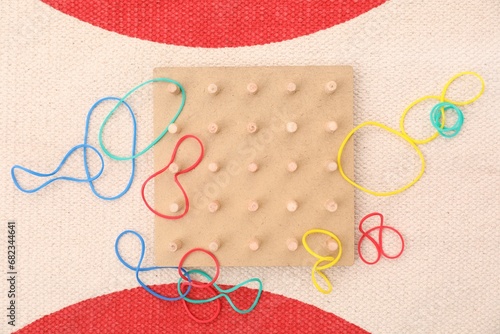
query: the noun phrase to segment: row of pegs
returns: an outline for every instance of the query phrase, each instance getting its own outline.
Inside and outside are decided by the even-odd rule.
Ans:
[[[332,94],[336,91],[337,87],[337,83],[334,81],[329,81],[324,84],[324,92],[327,94]],[[259,89],[258,83],[253,82],[249,82],[246,87],[247,94],[254,95],[258,93]],[[211,95],[216,95],[222,90],[216,83],[210,83],[206,88],[206,92]],[[292,94],[296,93],[298,90],[297,84],[293,82],[290,82],[285,86],[283,88],[287,93]],[[169,84],[167,87],[167,91],[172,94],[176,95],[180,93],[180,89],[177,85],[173,84]]]
[[[324,204],[324,209],[332,213],[338,210],[338,204],[333,200],[327,200]],[[208,211],[211,213],[215,213],[220,210],[221,204],[218,200],[212,200],[207,206]],[[299,206],[298,202],[294,200],[289,200],[286,204],[286,210],[292,213],[298,210]],[[248,202],[247,210],[250,212],[255,212],[259,210],[260,206],[258,200],[252,200]],[[174,202],[169,205],[169,211],[172,213],[176,213],[180,211],[181,207],[178,203]]]
[[[181,249],[183,245],[182,241],[180,239],[176,239],[169,242],[167,246],[168,250],[172,252],[175,252]],[[300,245],[298,239],[292,237],[286,240],[286,246],[289,251],[296,251]],[[334,239],[330,238],[325,242],[324,247],[326,248],[331,252],[335,252],[338,248],[338,243]],[[261,247],[261,241],[256,238],[252,238],[248,243],[248,248],[252,251],[258,251]],[[220,248],[222,244],[220,240],[216,239],[207,244],[208,248],[211,252],[217,252]]]
[[[325,124],[325,131],[331,133],[335,132],[338,128],[338,123],[334,121],[330,121]],[[285,128],[288,133],[294,133],[298,130],[298,126],[296,122],[291,121],[287,122]],[[258,132],[258,127],[255,122],[249,122],[246,127],[247,132],[251,134]],[[217,134],[219,131],[219,126],[215,123],[210,123],[207,128],[208,132],[212,134]],[[170,133],[175,134],[180,133],[180,128],[177,124],[173,123],[169,125],[168,130]]]

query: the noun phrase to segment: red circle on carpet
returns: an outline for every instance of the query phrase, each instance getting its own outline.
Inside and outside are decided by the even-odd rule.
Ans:
[[[263,292],[259,303],[253,311],[247,314],[241,315],[232,310],[226,300],[221,300],[222,306],[220,314],[213,322],[206,324],[197,323],[188,316],[181,302],[166,302],[152,296],[139,286],[133,289],[120,291],[79,302],[39,319],[16,332],[20,334],[39,333],[253,333],[329,333],[364,334],[368,332],[331,313],[326,312],[318,308],[290,298],[268,292]],[[256,290],[243,287],[229,294],[235,305],[243,309],[248,308],[256,296]],[[214,313],[215,303],[200,305],[191,305],[190,309],[198,318],[207,319]],[[162,294],[173,295],[177,293],[176,283],[162,285],[150,286]],[[207,298],[200,295],[192,298]],[[231,286],[220,286],[227,289]]]
[[[213,48],[246,46],[278,42],[317,32],[352,19],[384,3],[387,0],[325,0],[317,1],[295,0],[259,0],[237,1],[232,0],[178,1],[108,0],[79,1],[41,0],[45,3],[62,12],[93,25],[128,36],[151,41],[184,46]]]

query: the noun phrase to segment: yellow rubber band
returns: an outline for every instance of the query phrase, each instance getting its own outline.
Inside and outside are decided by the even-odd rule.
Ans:
[[[484,92],[485,88],[485,84],[484,80],[478,73],[471,71],[466,71],[457,74],[450,79],[445,85],[442,92],[441,97],[441,102],[448,102],[458,106],[462,106],[465,105],[470,104],[476,101],[481,97]],[[479,80],[481,84],[481,88],[479,93],[476,96],[469,100],[463,101],[455,101],[444,98],[450,85],[458,78],[467,75],[471,75],[475,77]]]
[[[304,234],[302,238],[302,243],[307,252],[314,257],[318,259],[314,265],[312,269],[311,275],[311,279],[313,284],[317,290],[324,294],[329,294],[332,290],[332,285],[330,281],[326,275],[321,270],[327,269],[335,265],[340,259],[342,255],[342,244],[339,238],[333,233],[329,231],[321,229],[311,229]],[[329,256],[323,256],[318,254],[311,249],[306,240],[308,235],[316,233],[319,234],[324,234],[330,237],[336,241],[338,245],[338,252],[335,257]],[[316,273],[320,276],[327,285],[328,288],[326,290],[321,287],[318,283],[316,277]],[[327,262],[327,264],[320,266],[321,262]]]
[[[363,191],[371,194],[377,196],[389,196],[397,194],[407,189],[416,183],[420,179],[424,172],[426,163],[423,155],[421,151],[416,144],[412,141],[410,137],[394,129],[390,128],[383,124],[377,122],[369,121],[361,124],[354,128],[346,137],[339,148],[337,160],[338,160],[338,167],[339,171],[344,179],[352,185],[357,188]],[[419,173],[415,179],[408,184],[396,190],[385,192],[379,192],[368,189],[358,184],[349,178],[344,172],[342,165],[342,156],[344,148],[347,143],[354,133],[365,126],[374,126],[379,127],[393,134],[398,136],[403,139],[411,145],[417,153],[421,161],[421,169]]]

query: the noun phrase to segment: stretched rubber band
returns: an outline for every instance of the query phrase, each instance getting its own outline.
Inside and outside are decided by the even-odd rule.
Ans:
[[[181,137],[176,144],[172,153],[171,158],[167,165],[163,168],[150,176],[145,180],[141,188],[141,195],[144,202],[148,209],[156,215],[163,218],[168,219],[179,219],[183,217],[188,213],[190,205],[188,196],[178,179],[178,176],[189,172],[194,169],[199,165],[203,158],[204,154],[204,148],[203,144],[199,138],[193,135],[186,135]],[[180,215],[167,215],[160,212],[154,209],[148,202],[145,196],[145,188],[147,184],[150,180],[154,178],[158,175],[165,172],[170,166],[174,161],[179,148],[182,143],[189,138],[195,139],[199,143],[201,151],[200,150],[200,155],[194,164],[184,169],[180,170],[174,174],[174,181],[181,191],[183,195],[185,203],[184,210]]]
[[[201,319],[195,316],[191,311],[188,306],[188,303],[186,299],[188,297],[184,297],[182,300],[183,305],[189,317],[195,321],[195,322],[205,324],[205,323],[209,323],[213,321],[217,318],[220,313],[221,309],[221,300],[219,299],[216,300],[217,304],[215,313],[209,318],[207,319]],[[206,287],[207,288],[211,291],[216,295],[217,295],[217,291],[215,290],[213,286]],[[182,288],[178,287],[179,294],[183,294],[182,293],[180,289]],[[187,285],[183,285],[183,287],[185,286]]]
[[[426,165],[424,157],[421,151],[418,147],[410,137],[387,126],[377,122],[369,121],[361,124],[355,127],[346,137],[339,148],[337,160],[338,160],[338,168],[340,173],[345,180],[355,187],[363,191],[376,196],[389,196],[397,194],[402,192],[410,187],[416,183],[422,176],[425,170],[425,165]],[[379,127],[403,139],[410,144],[411,147],[415,150],[419,157],[421,162],[421,167],[420,171],[413,181],[406,185],[396,190],[385,192],[374,191],[360,185],[349,178],[345,173],[342,166],[342,156],[345,146],[354,133],[365,126],[374,126]]]
[[[311,229],[304,234],[302,238],[302,243],[306,251],[314,257],[318,259],[314,265],[311,272],[311,279],[314,286],[318,291],[324,294],[329,294],[332,290],[332,285],[330,281],[326,275],[321,271],[331,267],[335,265],[340,259],[342,255],[342,244],[339,238],[333,233],[329,231],[322,229]],[[338,251],[336,257],[328,256],[323,256],[318,254],[311,249],[307,242],[307,237],[311,234],[324,234],[330,237],[336,241],[338,245]],[[325,291],[318,283],[316,277],[316,273],[324,280],[328,287]],[[324,265],[319,265],[323,262],[328,262]]]
[[[252,278],[240,283],[231,288],[227,289],[223,289],[219,287],[215,282],[212,286],[220,293],[215,296],[210,298],[204,299],[194,299],[187,297],[184,298],[185,301],[191,303],[195,304],[199,304],[208,303],[221,298],[225,298],[228,302],[234,311],[240,314],[246,314],[252,311],[257,305],[261,296],[263,290],[263,286],[262,281],[258,278]],[[228,294],[232,293],[241,287],[256,281],[259,285],[257,294],[251,306],[246,309],[241,309],[236,306],[231,299]],[[197,269],[193,269],[186,272],[191,276],[194,274],[199,274],[203,276],[208,280],[212,280],[212,277],[207,273],[201,270]],[[188,284],[180,278],[177,287],[180,294],[181,287]]]
[[[433,126],[438,132],[442,136],[447,138],[451,138],[456,136],[460,131],[462,127],[464,120],[464,116],[462,111],[456,106],[448,102],[442,102],[435,105],[431,111],[430,115],[430,119]],[[457,114],[457,120],[455,124],[450,127],[445,126],[444,122],[441,116],[442,112],[441,109],[447,110],[452,108]]]
[[[130,188],[132,184],[134,178],[135,172],[135,159],[131,159],[131,171],[129,179],[124,189],[118,194],[114,196],[105,196],[98,193],[92,180],[89,181],[89,185],[93,193],[98,197],[104,200],[114,200],[119,198],[126,194]],[[89,111],[87,115],[85,127],[84,138],[84,144],[87,145],[88,141],[88,136],[90,123],[90,119],[92,114],[98,105],[105,101],[113,100],[120,101],[120,98],[114,97],[106,97],[96,101]],[[137,133],[137,125],[135,116],[132,109],[129,104],[123,101],[123,105],[127,108],[131,116],[133,126],[132,143],[131,154],[134,154],[136,149]],[[87,152],[86,147],[83,151],[83,160],[85,172],[88,178],[90,179],[90,172],[88,167],[87,158]]]
[[[203,288],[211,286],[215,283],[219,276],[220,272],[220,265],[217,259],[213,253],[207,250],[200,248],[194,248],[185,253],[179,262],[178,271],[179,274],[182,279],[189,281],[189,285],[194,287]],[[211,257],[215,264],[216,272],[212,280],[207,283],[203,283],[191,282],[188,278],[184,276],[184,271],[182,267],[185,261],[189,256],[191,254],[195,252],[201,252],[206,254]]]
[[[59,180],[63,180],[80,183],[85,182],[91,182],[95,180],[100,177],[104,169],[104,161],[102,156],[97,149],[92,146],[85,144],[79,144],[70,149],[63,158],[57,168],[53,171],[49,173],[40,173],[22,166],[18,165],[14,165],[11,169],[11,175],[14,185],[21,191],[27,193],[34,193],[42,189],[52,183]],[[86,178],[78,178],[66,176],[61,176],[52,178],[47,181],[43,183],[39,186],[32,189],[23,188],[18,181],[15,173],[17,169],[21,170],[27,173],[37,177],[44,178],[53,176],[58,173],[63,166],[71,155],[77,150],[82,149],[84,150],[88,148],[92,150],[97,154],[99,158],[101,163],[101,167],[99,171],[96,175],[92,176],[88,173]]]
[[[140,278],[140,273],[142,272],[158,270],[165,269],[177,269],[181,274],[181,272],[186,276],[182,276],[189,282],[191,282],[191,279],[188,273],[184,268],[178,267],[159,266],[145,267],[141,267],[145,254],[145,248],[146,250],[145,242],[143,238],[138,232],[131,230],[125,230],[118,236],[115,242],[115,252],[118,259],[125,267],[135,272],[136,280],[140,284],[142,288],[152,295],[162,300],[169,301],[176,301],[180,300],[184,298],[188,295],[191,290],[191,286],[188,287],[185,293],[181,293],[176,297],[171,297],[163,295],[155,291],[146,285]],[[132,266],[123,259],[119,251],[119,243],[122,237],[127,234],[131,234],[137,237],[141,244],[141,252],[137,266]]]
[[[100,127],[99,134],[99,143],[102,150],[106,155],[115,160],[130,160],[139,157],[151,149],[158,141],[162,139],[164,135],[168,132],[168,127],[177,120],[184,107],[186,99],[185,91],[181,84],[174,80],[167,78],[155,78],[140,84],[132,89],[128,92],[119,100],[117,104],[109,113],[104,120]],[[176,113],[163,130],[154,140],[143,149],[137,153],[133,154],[130,156],[119,156],[112,153],[105,147],[103,140],[103,133],[106,126],[109,120],[119,107],[129,96],[142,87],[146,85],[155,82],[164,82],[171,83],[177,86],[180,90],[182,97],[180,105]]]
[[[384,225],[384,216],[380,213],[374,212],[367,215],[360,221],[359,225],[359,229],[362,234],[358,242],[358,253],[361,260],[368,265],[372,265],[376,263],[380,260],[382,256],[389,259],[393,259],[397,258],[401,256],[404,250],[405,246],[404,239],[401,233],[393,227]],[[385,229],[389,230],[397,234],[401,241],[402,246],[400,252],[395,255],[390,255],[386,253],[383,247],[383,230]],[[366,260],[362,253],[361,248],[363,242],[365,238],[369,240],[374,246],[377,251],[377,258],[371,262]],[[365,221],[374,216],[378,216],[380,219],[380,225],[373,227],[366,231],[363,230],[363,225]],[[370,234],[378,230],[379,234],[378,235],[378,241],[373,238]]]

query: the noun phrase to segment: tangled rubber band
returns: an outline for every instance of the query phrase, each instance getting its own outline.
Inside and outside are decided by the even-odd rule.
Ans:
[[[400,119],[400,132],[380,123],[371,121],[364,122],[354,128],[346,137],[343,141],[339,149],[337,157],[337,163],[339,171],[343,178],[349,183],[358,189],[367,193],[377,196],[389,196],[401,193],[415,184],[422,176],[425,170],[425,158],[417,145],[427,143],[435,139],[441,134],[446,137],[453,137],[459,132],[463,122],[463,113],[455,106],[460,105],[461,106],[475,102],[484,93],[485,85],[483,78],[477,73],[468,71],[459,73],[454,76],[446,83],[440,96],[429,95],[418,99],[411,103],[403,112]],[[383,192],[379,191],[374,191],[360,185],[348,177],[345,173],[342,164],[342,157],[345,146],[354,133],[365,126],[376,126],[398,136],[408,142],[417,153],[421,161],[421,169],[417,176],[408,184],[396,190]],[[428,138],[420,140],[410,137],[405,130],[404,125],[405,118],[408,112],[417,104],[428,99],[435,99],[440,101],[433,109],[431,113],[431,122],[438,132]],[[476,96],[469,100],[463,101],[453,101],[446,98],[446,94],[449,87],[458,77],[469,75],[477,77],[481,83],[481,87],[480,91]],[[459,119],[455,125],[449,128],[445,127],[445,109],[452,108],[457,112]],[[436,116],[437,111],[435,110],[440,109],[440,115]]]
[[[223,297],[225,298],[233,309],[235,311],[240,314],[246,314],[252,311],[257,305],[259,300],[262,293],[263,287],[262,281],[258,278],[251,278],[234,286],[234,287],[227,289],[223,289],[219,287],[215,282],[212,286],[220,293],[215,296],[210,298],[204,299],[192,299],[188,297],[183,298],[186,301],[195,304],[199,304],[208,303]],[[257,295],[250,307],[246,309],[239,309],[234,303],[231,299],[228,294],[233,292],[245,285],[252,283],[253,282],[257,282],[259,286]],[[197,269],[192,269],[187,272],[189,275],[198,274],[202,275],[207,279],[212,280],[209,274],[201,270]],[[179,293],[181,293],[181,287],[190,284],[184,281],[180,278],[177,285]]]
[[[105,118],[103,122],[100,127],[99,134],[99,143],[102,150],[106,155],[115,160],[129,160],[134,159],[142,155],[148,151],[161,140],[168,131],[168,127],[177,120],[184,107],[186,99],[186,94],[184,89],[182,85],[176,81],[172,79],[166,78],[155,78],[140,84],[132,89],[128,92],[119,100],[117,104],[109,113]],[[180,90],[182,96],[180,106],[175,114],[160,134],[150,143],[143,149],[139,152],[131,155],[132,156],[119,156],[112,153],[105,147],[103,140],[103,133],[106,126],[109,120],[119,107],[132,94],[136,91],[144,86],[156,82],[165,82],[173,84],[177,86]]]
[[[374,212],[367,215],[360,221],[359,225],[359,229],[362,234],[358,242],[358,253],[360,258],[363,262],[367,264],[372,265],[378,262],[381,258],[383,256],[389,259],[393,259],[397,258],[401,256],[404,250],[405,246],[404,239],[401,233],[393,227],[384,225],[384,216],[380,213]],[[397,234],[401,241],[401,249],[399,253],[395,255],[389,255],[384,251],[383,244],[383,230],[385,229],[389,230]],[[363,255],[361,250],[362,244],[366,237],[369,241],[373,244],[377,251],[377,258],[372,262],[367,261]],[[363,226],[365,221],[374,216],[378,216],[380,219],[380,224],[364,232]],[[373,238],[370,234],[378,229],[378,241]]]
[[[462,127],[464,119],[463,112],[456,106],[448,102],[442,102],[435,105],[431,111],[430,115],[430,119],[433,126],[438,132],[442,136],[447,138],[451,138],[456,136],[460,131]],[[450,127],[445,126],[442,117],[442,113],[441,108],[445,110],[452,109],[457,113],[457,120],[455,124]]]
[[[263,290],[263,285],[261,280],[257,278],[251,278],[228,289],[222,289],[215,283],[220,273],[220,265],[214,254],[207,250],[199,248],[192,249],[185,254],[180,261],[177,267],[160,266],[146,267],[141,267],[145,254],[145,241],[139,233],[131,230],[126,230],[117,237],[115,244],[115,252],[118,259],[125,267],[135,272],[136,279],[143,289],[152,295],[162,300],[172,302],[182,300],[184,307],[190,318],[199,323],[208,323],[216,319],[221,310],[221,298],[225,298],[233,309],[235,311],[240,314],[245,314],[250,312],[255,308],[259,301]],[[177,269],[180,277],[177,283],[177,288],[179,296],[175,297],[166,296],[159,293],[148,287],[140,278],[140,272],[159,270],[162,269]],[[139,239],[141,246],[141,252],[137,266],[133,266],[124,260],[119,251],[119,244],[122,237],[130,233]],[[207,272],[197,269],[193,269],[187,272],[182,266],[188,256],[195,252],[202,252],[208,255],[213,259],[216,268],[216,272],[213,278]],[[255,299],[249,308],[245,309],[239,309],[230,298],[229,294],[252,282],[257,282],[259,286]],[[198,304],[210,303],[215,301],[217,304],[215,314],[207,319],[201,319],[196,317],[188,307],[187,303]],[[193,288],[209,289],[214,293],[213,297],[202,299],[195,299],[187,297]],[[210,281],[206,283],[197,281],[192,278],[193,274],[199,274]]]
[[[324,294],[329,294],[332,290],[332,285],[330,281],[326,275],[322,271],[331,267],[335,265],[340,259],[342,255],[342,244],[339,238],[333,233],[329,231],[321,229],[311,229],[304,234],[302,238],[302,243],[306,251],[314,257],[318,259],[314,265],[311,272],[311,279],[313,284],[318,291]],[[335,257],[329,256],[323,256],[316,253],[311,249],[307,242],[307,236],[314,233],[320,234],[324,234],[330,237],[336,241],[338,245],[338,252]],[[327,285],[327,290],[323,289],[318,283],[316,277],[316,273],[324,280]],[[319,266],[323,262],[327,262],[325,265]]]
[[[171,158],[167,165],[147,178],[144,182],[141,188],[141,195],[144,202],[148,209],[156,215],[163,218],[168,219],[179,219],[183,217],[188,213],[190,204],[189,203],[189,198],[186,192],[179,181],[178,176],[189,172],[197,167],[201,162],[203,158],[204,154],[204,147],[202,141],[197,137],[193,135],[186,135],[181,137],[176,144],[172,153]],[[174,161],[179,148],[182,143],[189,138],[195,139],[199,143],[201,151],[200,150],[200,155],[194,164],[184,169],[180,170],[174,174],[174,181],[181,191],[183,195],[185,203],[184,210],[182,214],[173,216],[161,213],[153,208],[147,201],[145,194],[145,188],[147,184],[150,180],[154,178],[158,175],[164,173],[170,166]]]
[[[104,200],[112,200],[117,199],[124,195],[129,190],[133,180],[135,172],[135,160],[130,161],[132,165],[129,180],[122,192],[114,196],[106,196],[102,195],[96,190],[93,182],[97,180],[103,173],[105,166],[102,154],[94,147],[88,144],[88,136],[91,116],[94,111],[102,102],[110,100],[121,100],[116,97],[106,97],[100,99],[92,106],[87,114],[84,135],[84,140],[83,144],[76,145],[68,151],[61,161],[58,167],[52,173],[43,173],[37,172],[19,165],[14,165],[11,170],[11,175],[14,185],[21,191],[27,193],[33,193],[38,191],[52,183],[59,180],[63,180],[75,182],[88,182],[92,192],[98,197]],[[27,189],[22,187],[17,179],[15,172],[18,169],[34,176],[45,178],[53,176],[58,173],[72,154],[79,149],[83,149],[83,164],[86,176],[86,178],[77,178],[66,176],[55,177],[45,182],[41,185],[32,189]],[[99,157],[101,165],[99,172],[95,175],[91,176],[87,160],[87,151],[88,149],[92,150]],[[136,146],[136,135],[137,131],[136,126],[136,120],[132,108],[125,102],[123,103],[131,115],[133,127],[132,154],[134,154]]]

